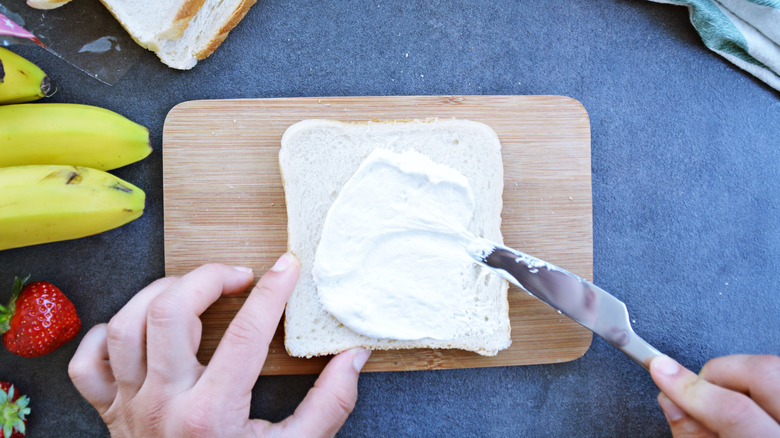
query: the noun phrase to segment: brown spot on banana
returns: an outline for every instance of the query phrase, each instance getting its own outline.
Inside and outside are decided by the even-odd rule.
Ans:
[[[53,171],[40,180],[47,180],[51,179],[60,180],[64,180],[66,185],[69,184],[76,184],[80,183],[83,178],[80,171],[78,167],[72,167],[72,169],[58,169]]]
[[[118,190],[124,192],[128,193],[132,193],[133,191],[132,189],[125,186],[120,183],[117,182],[110,186],[110,188]]]
[[[66,185],[73,184],[79,184],[82,180],[83,179],[82,175],[77,172],[71,172],[71,173],[66,182]]]

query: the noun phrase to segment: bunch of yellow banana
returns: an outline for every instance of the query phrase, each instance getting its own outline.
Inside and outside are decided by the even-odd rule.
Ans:
[[[81,167],[57,165],[31,165],[0,168],[0,250],[88,236],[121,226],[141,216],[144,208],[145,195],[142,190],[104,171]]]
[[[47,95],[45,74],[38,67],[0,47],[2,66],[0,88],[0,250],[88,236],[121,226],[141,216],[145,206],[145,195],[142,190],[106,172],[145,158],[152,150],[147,129],[112,111],[90,105],[48,103],[25,103]]]
[[[49,96],[56,91],[49,78],[39,67],[9,50],[0,47],[0,104],[19,103],[28,102]]]

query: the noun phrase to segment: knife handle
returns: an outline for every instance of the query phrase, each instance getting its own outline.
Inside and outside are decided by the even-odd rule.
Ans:
[[[628,334],[627,342],[622,345],[612,342],[607,339],[611,344],[619,349],[629,357],[636,362],[646,370],[649,371],[649,364],[651,357],[664,354],[645,341],[632,330]]]

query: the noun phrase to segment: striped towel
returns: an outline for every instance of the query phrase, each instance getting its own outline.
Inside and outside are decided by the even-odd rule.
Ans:
[[[775,89],[780,90],[780,0],[650,0],[655,2],[682,5],[689,7],[691,21],[708,48],[719,54],[739,67],[749,72]]]

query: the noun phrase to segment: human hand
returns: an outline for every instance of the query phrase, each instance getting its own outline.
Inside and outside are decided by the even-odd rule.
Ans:
[[[332,359],[294,413],[279,424],[249,419],[251,392],[266,358],[269,344],[277,327],[285,305],[297,281],[300,265],[294,256],[286,254],[260,279],[227,329],[208,365],[202,366],[196,358],[202,328],[199,315],[222,294],[237,294],[247,289],[253,281],[251,270],[215,264],[204,265],[179,278],[167,277],[154,282],[134,296],[108,323],[95,326],[84,337],[69,365],[69,374],[75,386],[98,411],[114,437],[134,436],[155,437],[192,436],[332,436],[339,430],[355,405],[359,372],[370,354],[369,350],[355,349],[343,352]]]
[[[653,379],[661,390],[658,400],[675,437],[707,437],[711,436],[732,437],[780,437],[780,361],[780,357],[769,355],[734,355],[714,359],[706,363],[698,375],[686,369],[667,356],[655,356],[650,363],[650,371]]]

